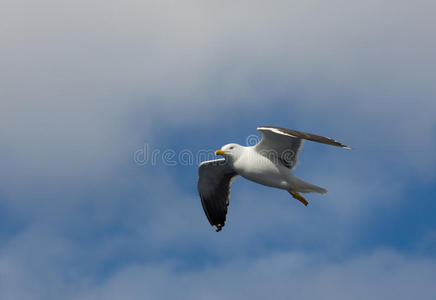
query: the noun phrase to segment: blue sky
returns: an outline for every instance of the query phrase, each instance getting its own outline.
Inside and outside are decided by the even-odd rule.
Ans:
[[[434,279],[436,275],[436,203],[436,153],[435,21],[436,5],[431,1],[223,1],[77,1],[69,3],[48,0],[4,2],[0,15],[2,49],[0,53],[0,299],[242,299],[369,299],[435,299]],[[221,233],[215,233],[204,215],[196,189],[197,165],[135,164],[134,153],[147,145],[153,150],[192,151],[216,149],[230,142],[244,143],[259,125],[275,125],[333,137],[354,148],[350,151],[309,142],[305,144],[295,174],[329,190],[327,195],[307,195],[311,205],[304,207],[286,193],[239,179],[233,185],[227,224]]]

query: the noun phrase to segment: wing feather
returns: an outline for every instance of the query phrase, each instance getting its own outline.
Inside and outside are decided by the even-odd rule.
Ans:
[[[335,146],[350,149],[349,147],[333,139],[313,134],[279,127],[267,126],[262,126],[257,128],[262,134],[262,139],[255,147],[256,151],[271,158],[275,158],[276,159],[290,169],[294,168],[297,163],[298,155],[301,150],[304,140],[308,140]]]
[[[277,133],[277,134],[286,135],[290,137],[298,138],[317,142],[326,144],[343,148],[349,149],[351,148],[331,138],[326,137],[309,133],[278,127],[268,126],[263,126],[256,128],[260,131],[268,130]]]
[[[198,191],[200,196],[203,209],[210,223],[217,232],[220,231],[225,224],[228,204],[229,206],[230,190],[230,186],[234,178],[236,178],[237,174],[224,159],[216,159],[218,160],[207,161],[200,164],[199,168]]]

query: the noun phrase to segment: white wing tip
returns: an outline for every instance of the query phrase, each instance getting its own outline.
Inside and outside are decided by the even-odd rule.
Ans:
[[[218,226],[214,225],[212,225],[213,229],[217,232],[221,231],[221,230],[223,226],[224,225],[218,224]]]
[[[199,167],[203,165],[208,163],[220,161],[224,161],[226,159],[222,158],[219,158],[211,160],[203,161],[199,164]]]
[[[261,126],[263,127],[257,127],[257,130],[268,130],[278,134],[287,136],[297,138],[297,137],[289,133],[281,131],[282,130],[272,127],[265,127]]]

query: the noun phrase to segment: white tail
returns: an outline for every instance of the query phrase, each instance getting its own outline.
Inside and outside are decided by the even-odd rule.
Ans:
[[[295,186],[295,188],[298,192],[305,193],[309,193],[313,192],[321,194],[326,194],[327,192],[327,190],[323,188],[310,183],[306,182],[300,178],[296,177],[295,176],[296,181],[294,182]]]

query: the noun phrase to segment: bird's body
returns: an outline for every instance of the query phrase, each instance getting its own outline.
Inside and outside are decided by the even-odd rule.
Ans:
[[[294,175],[291,170],[296,165],[298,154],[301,149],[304,139],[315,141],[344,148],[348,147],[332,139],[302,132],[276,127],[259,127],[258,130],[262,132],[262,139],[257,145],[246,147],[236,144],[228,144],[216,151],[216,155],[223,155],[225,159],[219,159],[201,163],[199,167],[199,175],[198,188],[204,210],[212,226],[219,232],[224,225],[229,199],[231,182],[239,175],[251,181],[267,186],[287,190],[294,198],[307,205],[307,200],[299,194],[313,192],[323,194],[327,193],[325,189],[307,182]]]
[[[230,161],[230,164],[238,174],[247,179],[266,186],[284,189],[288,186],[289,176],[291,174],[287,168],[275,163],[266,157],[256,153],[253,147],[246,147],[240,146],[243,153],[234,161]]]
[[[307,193],[310,192],[316,192],[325,193],[326,190],[307,183],[293,174],[291,170],[284,165],[265,156],[258,153],[254,147],[246,147],[238,145],[243,153],[233,161],[231,160],[228,162],[239,175],[251,181],[267,186],[287,190],[287,191],[294,187],[297,192]]]

